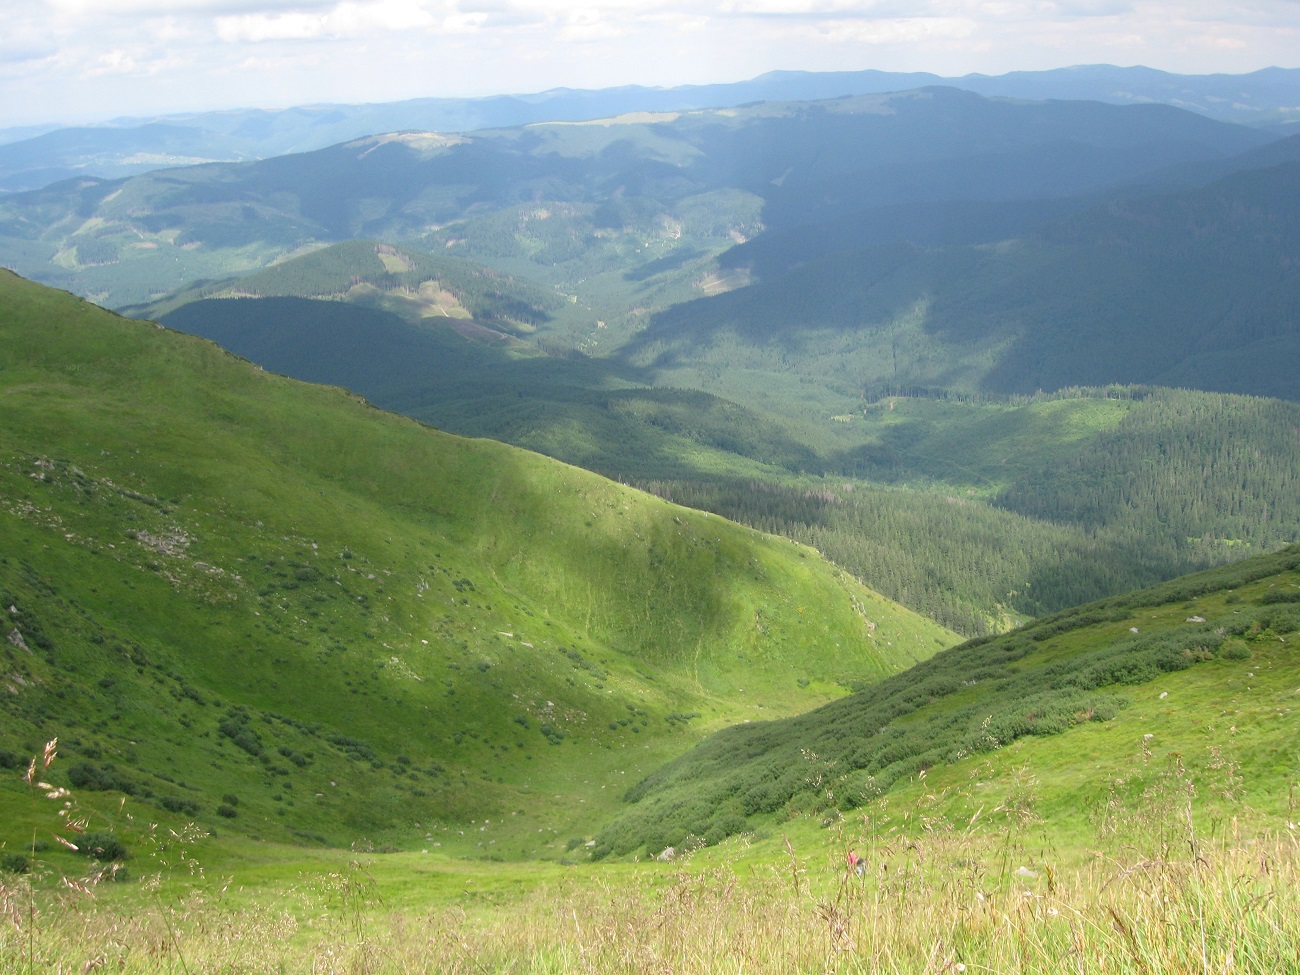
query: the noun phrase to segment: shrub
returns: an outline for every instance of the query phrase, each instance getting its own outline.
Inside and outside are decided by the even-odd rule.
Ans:
[[[78,843],[78,850],[81,854],[103,862],[111,862],[125,859],[127,855],[127,850],[125,846],[116,835],[110,832],[87,832],[80,837]]]
[[[30,863],[29,858],[21,854],[15,853],[8,853],[0,857],[0,871],[17,874],[27,873],[30,869]]]
[[[1280,589],[1278,590],[1272,590],[1263,594],[1259,600],[1260,604],[1265,605],[1284,603],[1295,603],[1300,602],[1300,589],[1292,590]]]
[[[238,811],[234,806],[227,804],[220,804],[216,810],[217,814],[225,818],[232,819],[238,817]]]
[[[245,711],[231,710],[227,717],[218,724],[218,732],[231,740],[234,744],[251,755],[256,756],[262,755],[263,747],[259,734],[249,726],[249,716]]]
[[[68,778],[74,788],[90,791],[117,791],[127,794],[136,794],[137,788],[135,783],[117,771],[113,765],[98,766],[90,762],[78,762],[68,768]]]
[[[159,799],[159,805],[169,811],[176,813],[183,813],[189,815],[197,815],[200,809],[198,803],[193,800],[172,796],[166,796]]]
[[[1261,626],[1272,630],[1274,634],[1283,634],[1290,633],[1300,630],[1300,609],[1293,609],[1289,608],[1279,608],[1260,613],[1258,618]]]

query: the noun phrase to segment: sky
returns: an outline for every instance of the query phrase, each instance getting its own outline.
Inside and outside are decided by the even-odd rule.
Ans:
[[[744,80],[775,69],[926,71],[948,76],[1093,64],[1142,65],[1179,73],[1243,73],[1270,66],[1300,68],[1300,0],[596,0],[567,4],[546,0],[0,0],[0,128],[55,123],[64,124],[234,107],[282,108],[300,104],[381,102],[416,97],[470,96],[635,84],[664,86]]]

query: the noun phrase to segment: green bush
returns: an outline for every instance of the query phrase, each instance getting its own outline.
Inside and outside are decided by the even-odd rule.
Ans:
[[[80,837],[77,844],[78,850],[81,854],[103,862],[119,861],[125,859],[128,853],[127,848],[115,834],[110,832],[87,832]]]
[[[1265,605],[1284,603],[1293,603],[1300,602],[1300,589],[1292,590],[1280,589],[1282,590],[1271,590],[1265,593],[1259,600],[1260,604]]]
[[[197,815],[200,810],[199,804],[193,800],[172,796],[166,796],[159,799],[159,805],[166,810],[177,813],[183,813],[189,815]]]
[[[136,794],[137,788],[136,784],[110,764],[101,766],[85,761],[73,764],[68,770],[69,781],[74,788],[89,791],[117,791],[130,795]]]
[[[249,724],[249,717],[247,712],[232,709],[226,718],[218,724],[218,732],[228,738],[237,746],[251,755],[260,756],[263,750],[262,742],[259,734]]]
[[[30,868],[30,862],[29,858],[21,854],[15,853],[0,855],[0,871],[17,874],[21,874],[29,872]]]

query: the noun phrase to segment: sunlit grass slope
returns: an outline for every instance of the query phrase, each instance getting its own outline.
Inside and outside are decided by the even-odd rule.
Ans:
[[[1294,816],[1296,689],[1300,684],[1300,545],[1046,618],[1006,635],[969,641],[858,694],[789,720],[736,726],[713,737],[629,790],[629,809],[600,835],[595,852],[621,854],[709,843],[805,815],[827,826],[901,807],[889,794],[901,791],[934,822],[960,825],[1019,804],[1031,821],[1049,820],[1055,843],[1069,844],[1095,828],[1121,839],[1142,826],[1137,814],[1159,800],[1153,819],[1167,823],[1170,804],[1221,828],[1252,813]]]
[[[202,824],[262,837],[347,843],[363,836],[400,845],[436,841],[497,853],[545,852],[558,830],[588,831],[630,783],[722,723],[800,711],[843,693],[845,685],[881,678],[952,643],[950,633],[878,597],[803,547],[669,504],[559,463],[495,443],[460,439],[377,410],[348,393],[275,377],[198,339],[123,318],[7,274],[0,275],[0,632],[0,758],[15,768],[55,734],[62,740],[57,770],[85,799],[122,793]],[[1,788],[0,823],[22,830],[18,792]],[[461,837],[465,823],[489,819],[493,830]]]
[[[727,367],[690,360],[664,375],[609,358],[545,354],[551,340],[538,339],[555,303],[524,283],[463,261],[357,240],[319,250],[244,279],[208,285],[151,308],[167,325],[205,337],[275,372],[356,391],[375,403],[459,434],[503,440],[646,488],[666,498],[808,544],[881,593],[968,636],[1279,547],[1296,539],[1300,518],[1300,455],[1294,450],[1300,403],[1190,390],[1111,386],[1021,397],[982,397],[912,389],[864,400],[862,388],[840,389],[830,377],[853,351],[843,337],[822,347],[774,348],[765,363],[743,355]],[[510,337],[515,321],[544,323],[532,338]]]

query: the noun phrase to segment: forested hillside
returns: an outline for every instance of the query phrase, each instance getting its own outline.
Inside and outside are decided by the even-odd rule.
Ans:
[[[809,261],[798,234],[777,237],[754,252],[754,265],[744,264],[744,248],[727,257],[728,266],[767,274],[759,283],[716,297],[706,297],[662,311],[626,348],[631,361],[663,369],[665,383],[722,366],[749,368],[759,388],[772,368],[815,377],[848,395],[915,388],[1024,393],[1083,385],[1152,383],[1296,399],[1300,393],[1295,377],[1300,360],[1300,281],[1291,265],[1300,245],[1300,161],[1239,173],[1197,190],[1116,199],[1001,243],[933,248],[902,242],[855,249],[855,235],[838,244],[823,233]],[[845,223],[815,230],[849,229]]]
[[[1002,435],[1030,454],[991,496],[978,497],[935,484],[925,490],[909,491],[823,477],[820,484],[662,482],[645,485],[665,497],[805,542],[890,596],[965,634],[980,634],[1027,616],[1040,616],[1209,566],[1275,550],[1300,535],[1300,405],[1260,399],[1161,389],[1112,390],[1099,400],[1043,399],[1037,408],[1110,404],[1119,410],[1114,424],[1074,442],[1068,452],[1051,451],[1051,460],[1032,458],[1035,406],[1004,412],[1003,423],[1021,413]],[[891,474],[911,478],[952,456],[953,447],[919,441]],[[974,483],[1006,464],[992,455],[968,454],[965,475]],[[970,423],[948,420],[943,436],[972,432]]]
[[[1020,400],[889,397],[833,421],[780,412],[770,396],[758,410],[701,392],[651,387],[645,373],[596,358],[557,358],[470,341],[448,327],[413,324],[392,314],[347,303],[282,298],[206,300],[188,304],[165,316],[168,324],[209,337],[268,368],[357,390],[375,402],[460,433],[506,440],[635,483],[671,499],[807,543],[884,594],[969,636],[1281,545],[1300,534],[1300,406],[1275,400],[1145,388],[1086,390]]]
[[[307,246],[362,237],[407,241],[528,272],[590,303],[628,271],[651,273],[665,257],[691,265],[688,280],[698,277],[699,262],[766,228],[793,226],[824,215],[904,202],[1064,199],[1106,189],[1171,165],[1221,159],[1273,141],[1268,134],[1157,105],[1115,106],[1078,102],[1015,102],[938,87],[817,102],[770,102],[733,109],[637,114],[591,123],[550,123],[464,134],[405,132],[369,136],[323,149],[242,164],[218,164],[160,171],[116,181],[72,180],[0,200],[0,258],[47,283],[69,287],[116,307],[147,301],[199,279],[252,271]],[[611,272],[616,280],[592,281]]]

